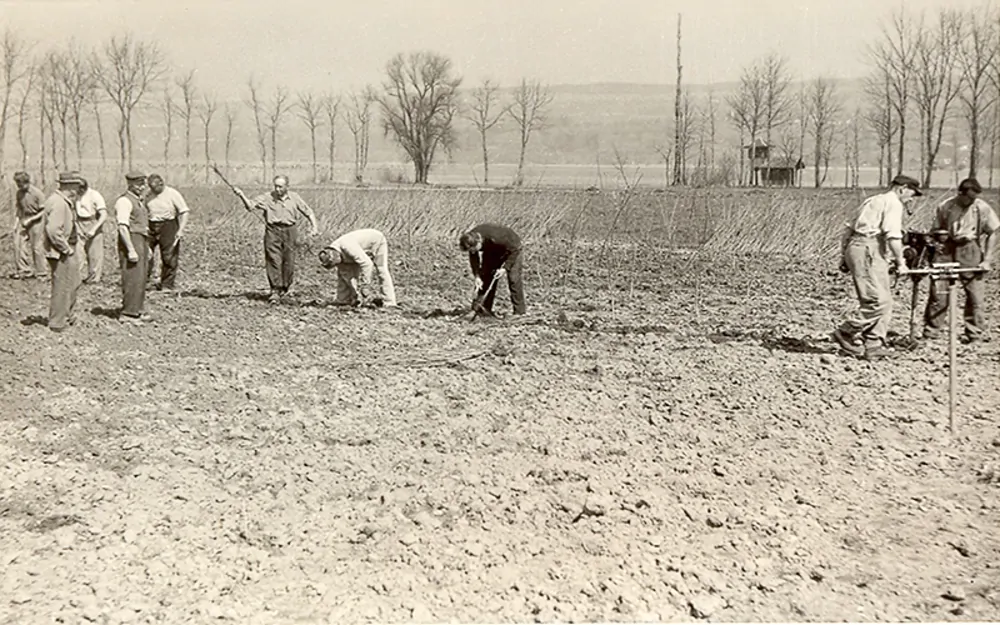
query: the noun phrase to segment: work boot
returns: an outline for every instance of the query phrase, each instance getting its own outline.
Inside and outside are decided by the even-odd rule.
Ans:
[[[281,301],[281,296],[280,292],[276,290],[272,290],[268,299],[269,304],[277,304]]]
[[[889,350],[880,342],[875,342],[865,346],[864,351],[864,359],[870,361],[883,359],[889,356]]]
[[[940,338],[942,334],[942,331],[936,328],[930,327],[929,326],[924,328],[923,335],[923,340],[935,340]]]
[[[838,328],[832,334],[832,338],[838,343],[842,350],[851,355],[858,358],[863,357],[865,353],[865,348],[862,346],[854,343],[842,330]]]

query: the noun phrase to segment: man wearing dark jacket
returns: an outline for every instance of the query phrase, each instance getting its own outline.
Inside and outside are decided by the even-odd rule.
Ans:
[[[517,234],[510,228],[498,224],[486,223],[477,226],[461,235],[459,240],[460,248],[469,255],[470,266],[476,279],[477,294],[476,302],[480,303],[484,311],[491,314],[496,292],[496,284],[501,272],[506,274],[514,314],[524,314],[526,310],[522,272],[522,243]]]

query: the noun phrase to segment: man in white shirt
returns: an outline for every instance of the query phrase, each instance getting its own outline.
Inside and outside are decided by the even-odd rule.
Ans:
[[[383,306],[393,308],[397,306],[393,282],[388,263],[388,247],[386,237],[377,229],[359,229],[340,236],[320,252],[319,257],[321,265],[328,269],[338,269],[338,283],[336,305],[352,305],[378,303],[377,298],[368,298],[368,289],[372,281],[373,273],[377,272],[380,280],[381,302]]]
[[[107,209],[104,197],[96,189],[90,188],[87,180],[81,178],[83,195],[76,201],[76,210],[79,239],[77,245],[77,253],[81,268],[82,283],[87,284],[100,283],[103,275],[104,244],[103,227],[107,217]]]
[[[116,199],[114,207],[118,230],[118,246],[122,291],[122,307],[119,319],[124,322],[131,322],[139,325],[153,319],[145,311],[145,287],[149,254],[147,238],[149,229],[148,211],[145,201],[146,177],[142,171],[132,170],[126,176],[128,190]]]
[[[148,237],[150,252],[147,280],[152,276],[153,265],[152,258],[157,248],[160,250],[161,265],[159,288],[165,290],[174,289],[179,261],[180,244],[185,232],[188,218],[189,208],[180,192],[174,188],[166,185],[162,176],[155,173],[148,177],[149,193],[145,201],[149,212],[149,233]]]
[[[860,308],[856,316],[845,321],[833,333],[833,338],[844,351],[856,357],[872,360],[886,356],[885,340],[891,319],[893,299],[889,277],[889,259],[890,253],[898,274],[907,273],[902,243],[902,219],[906,204],[921,194],[918,181],[908,176],[898,175],[891,182],[891,188],[886,192],[867,198],[850,221],[846,224],[841,236],[842,266],[851,273]],[[855,344],[855,339],[860,336],[864,345]]]

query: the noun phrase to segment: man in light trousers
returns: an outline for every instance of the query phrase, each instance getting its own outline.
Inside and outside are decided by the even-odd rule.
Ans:
[[[907,272],[902,243],[902,219],[905,209],[904,205],[921,194],[918,181],[908,176],[898,175],[891,182],[891,188],[886,192],[867,198],[858,210],[853,219],[846,223],[841,237],[842,265],[851,274],[860,309],[854,317],[846,320],[833,333],[833,338],[845,352],[855,357],[873,360],[887,356],[885,343],[892,313],[893,300],[889,275],[890,254],[898,274]],[[862,339],[863,345],[856,344],[857,336]]]
[[[82,177],[82,194],[76,203],[76,212],[79,237],[76,250],[81,268],[82,280],[83,284],[93,284],[101,282],[103,274],[104,248],[103,228],[107,218],[107,209],[104,197],[97,190],[90,187],[88,181]]]
[[[14,235],[15,271],[12,277],[19,279],[37,278],[48,279],[49,267],[46,259],[43,224],[45,196],[41,189],[31,183],[31,177],[27,172],[19,171],[14,174],[14,179],[17,189],[15,195],[16,225]]]
[[[369,297],[368,288],[372,281],[373,273],[377,272],[380,283],[381,302],[384,307],[395,308],[397,304],[393,281],[388,264],[388,246],[386,238],[382,232],[371,228],[355,230],[340,236],[319,253],[320,264],[328,269],[338,269],[338,283],[336,305],[356,305],[377,302],[375,297]]]

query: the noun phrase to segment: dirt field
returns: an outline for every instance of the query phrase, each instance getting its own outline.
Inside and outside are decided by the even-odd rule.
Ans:
[[[667,252],[645,256],[625,287],[607,289],[593,250],[584,249],[565,285],[549,279],[540,248],[527,255],[529,315],[516,321],[470,322],[461,314],[469,299],[465,261],[450,244],[392,249],[401,312],[331,309],[335,280],[303,249],[294,301],[275,307],[261,301],[266,284],[256,234],[240,256],[212,255],[210,242],[195,240],[183,254],[178,294],[151,293],[148,302],[156,323],[139,328],[117,322],[117,272],[81,291],[79,324],[58,336],[37,321],[47,311],[47,284],[0,280],[2,386],[0,392],[0,623],[331,623],[376,622],[1000,620],[1000,342],[961,347],[958,435],[947,437],[947,348],[942,340],[873,365],[837,356],[826,334],[853,303],[844,277],[815,266],[762,264],[734,258],[710,267]],[[996,277],[989,284],[990,323],[1000,324],[1000,290]],[[904,330],[909,290],[899,288],[895,331]],[[497,308],[510,310],[503,286]]]

